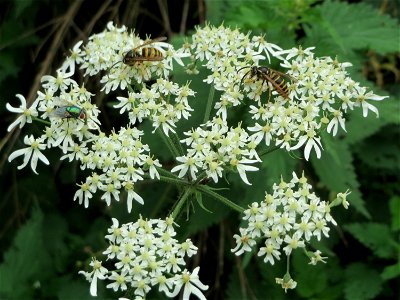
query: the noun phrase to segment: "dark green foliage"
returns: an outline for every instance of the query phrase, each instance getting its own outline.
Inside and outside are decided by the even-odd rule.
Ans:
[[[353,263],[347,267],[344,274],[346,285],[344,290],[346,299],[351,300],[375,299],[376,296],[381,292],[382,288],[382,281],[380,277],[378,272],[372,269],[364,263]]]

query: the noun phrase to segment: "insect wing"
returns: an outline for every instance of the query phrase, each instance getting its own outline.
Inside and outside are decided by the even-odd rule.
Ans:
[[[266,80],[272,84],[272,85],[281,96],[285,98],[288,98],[287,84],[285,80],[277,74],[275,74],[276,76],[276,78],[274,79],[265,73],[262,73],[262,76],[265,77]],[[274,75],[275,70],[270,69],[270,74]],[[281,79],[281,81],[279,84],[276,80]]]
[[[159,42],[163,41],[167,39],[166,37],[160,37],[153,39],[149,40],[138,46],[134,48],[133,47],[133,51],[135,51],[147,45],[149,45],[155,42]]]
[[[86,119],[87,115],[85,110],[77,106],[62,106],[55,109],[51,114],[52,117],[63,118],[70,118],[79,119],[83,120]]]
[[[61,106],[63,107],[58,107],[51,112],[50,115],[51,117],[60,118],[68,118],[70,115],[67,110],[68,106]]]

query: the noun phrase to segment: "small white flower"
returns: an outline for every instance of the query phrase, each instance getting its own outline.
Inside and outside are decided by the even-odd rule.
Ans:
[[[319,262],[326,263],[326,261],[327,257],[322,257],[321,255],[321,251],[317,250],[318,251],[313,252],[311,259],[311,262],[310,260],[309,264],[314,265],[315,265]]]
[[[172,293],[168,294],[169,297],[175,297],[179,292],[184,285],[183,300],[189,300],[192,293],[201,300],[206,300],[206,299],[202,292],[208,289],[208,286],[203,284],[199,279],[198,274],[200,267],[196,267],[191,274],[186,270],[180,275],[175,275],[175,287]]]
[[[298,149],[305,144],[304,155],[305,159],[308,161],[309,159],[311,150],[314,149],[317,157],[319,160],[321,157],[321,149],[323,149],[322,145],[320,141],[320,137],[317,137],[314,129],[310,129],[307,133],[307,135],[301,136],[299,139],[298,143],[294,146],[290,148],[290,150],[294,150]]]
[[[9,132],[19,125],[19,128],[21,128],[27,123],[32,123],[32,117],[37,117],[38,115],[36,108],[38,101],[35,101],[28,109],[27,106],[26,100],[23,95],[17,93],[16,97],[20,100],[21,104],[18,108],[16,108],[12,107],[9,103],[6,104],[6,108],[11,112],[21,114],[13,123],[8,126],[7,131]]]
[[[43,142],[43,138],[36,139],[32,136],[24,136],[24,143],[30,147],[22,149],[17,150],[10,154],[8,161],[10,162],[14,159],[19,156],[24,155],[24,159],[22,164],[16,168],[20,169],[24,168],[28,163],[31,159],[31,167],[34,173],[37,174],[36,169],[38,160],[40,160],[47,165],[49,165],[49,161],[41,152],[41,150],[45,150],[46,146]]]
[[[188,171],[190,171],[191,178],[196,181],[196,174],[198,171],[198,167],[202,166],[201,162],[196,159],[191,156],[193,155],[187,155],[185,156],[177,157],[176,160],[182,164],[179,164],[173,168],[171,170],[172,173],[179,171],[178,177],[183,178],[181,177],[185,176]]]

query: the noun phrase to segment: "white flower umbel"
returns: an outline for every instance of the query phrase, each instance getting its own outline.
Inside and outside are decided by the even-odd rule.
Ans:
[[[222,25],[218,27],[207,25],[202,28],[198,28],[192,38],[191,51],[193,60],[201,61],[210,73],[204,81],[221,93],[214,107],[224,120],[228,117],[229,108],[245,103],[247,98],[256,102],[257,106],[249,105],[254,124],[250,124],[248,129],[252,132],[256,143],[264,142],[268,146],[278,146],[290,151],[304,147],[304,157],[308,160],[313,150],[320,159],[323,149],[319,134],[324,130],[335,136],[341,127],[345,132],[346,112],[360,106],[364,117],[370,110],[378,115],[377,109],[369,101],[380,101],[388,97],[376,95],[350,78],[345,69],[352,65],[346,62],[342,63],[329,57],[315,58],[312,47],[306,49],[296,48],[285,50],[276,45],[267,42],[263,36],[254,36],[250,38],[249,34],[243,34],[237,29],[226,28]],[[288,91],[284,93],[277,91],[277,87],[270,82],[279,77],[279,82],[286,82]],[[269,66],[274,63],[279,66],[275,72]],[[257,74],[252,73],[252,67],[257,68],[262,67]],[[263,75],[264,70],[269,70],[268,78]]]
[[[312,186],[307,181],[303,174],[299,179],[294,172],[291,182],[286,182],[282,179],[279,184],[274,184],[272,194],[266,193],[265,199],[260,203],[254,202],[244,213],[243,219],[245,223],[244,227],[240,229],[240,235],[233,235],[237,245],[232,251],[237,255],[241,255],[245,252],[250,252],[258,245],[262,245],[258,250],[258,256],[263,256],[266,263],[274,264],[275,260],[279,260],[282,252],[288,256],[295,250],[299,248],[305,248],[307,244],[310,244],[312,238],[319,241],[322,236],[329,237],[329,222],[336,226],[336,223],[330,214],[330,206],[336,206],[336,202],[328,203],[319,199],[315,194],[311,192]],[[323,261],[326,258],[320,256],[320,252],[316,253],[315,260]],[[345,194],[341,193],[338,197],[344,197]]]
[[[120,226],[118,220],[113,218],[113,224],[105,237],[109,243],[109,247],[102,253],[107,256],[108,266],[113,261],[115,269],[101,267],[101,262],[94,259],[91,265],[93,270],[89,272],[80,271],[91,284],[90,291],[92,296],[97,295],[97,280],[106,280],[110,283],[106,286],[116,291],[123,291],[127,289],[132,289],[135,296],[145,297],[154,287],[170,298],[174,298],[183,288],[183,299],[188,299],[192,293],[200,299],[206,299],[202,292],[209,288],[199,280],[198,272],[200,268],[196,267],[191,274],[185,267],[185,257],[191,257],[197,253],[197,247],[188,239],[182,243],[175,239],[174,223],[172,218],[166,218],[165,220],[155,219],[146,220],[141,218],[137,222],[124,224]]]
[[[74,50],[68,59],[69,65],[75,63],[80,65],[81,69],[85,69],[85,75],[94,75],[106,70],[106,74],[102,77],[101,81],[104,85],[103,90],[108,93],[119,88],[123,90],[134,81],[139,84],[148,81],[153,77],[159,77],[168,78],[173,68],[173,59],[179,64],[183,65],[182,58],[190,56],[189,52],[182,48],[177,50],[169,43],[157,41],[147,44],[151,39],[142,40],[125,26],[119,27],[115,27],[113,23],[109,22],[106,30],[98,34],[95,34],[89,37],[89,42],[82,47],[79,44]],[[141,45],[146,44],[144,47],[149,47],[154,48],[160,51],[162,55],[162,59],[158,61],[138,61],[131,65],[126,65],[123,61],[126,54],[131,50],[138,51],[141,55]]]
[[[190,147],[185,156],[177,157],[179,164],[170,171],[175,172],[179,172],[178,176],[182,178],[188,171],[193,180],[197,178],[196,174],[200,171],[204,171],[207,177],[216,182],[222,177],[224,170],[233,170],[239,173],[241,180],[247,184],[252,184],[247,180],[246,172],[251,171],[257,171],[259,168],[252,165],[260,161],[257,155],[255,160],[254,153],[250,150],[254,141],[249,136],[245,129],[241,128],[241,123],[236,127],[229,128],[226,121],[220,118],[216,118],[191,131],[183,133],[188,137],[180,141]]]
[[[145,119],[149,119],[152,123],[155,131],[159,126],[168,137],[169,131],[175,132],[176,123],[182,118],[187,119],[190,117],[192,109],[189,104],[188,97],[193,97],[196,93],[189,88],[188,84],[181,86],[168,80],[159,78],[156,83],[151,86],[150,89],[143,87],[139,93],[130,92],[127,97],[117,97],[119,103],[114,106],[116,108],[120,108],[120,114],[128,112],[130,124],[134,125],[137,121],[141,122]]]

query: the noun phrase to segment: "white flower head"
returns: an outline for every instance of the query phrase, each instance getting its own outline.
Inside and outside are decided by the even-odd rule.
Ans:
[[[36,139],[32,136],[25,136],[24,143],[30,147],[28,147],[23,149],[17,150],[10,154],[8,161],[10,162],[19,156],[24,156],[23,162],[18,168],[19,170],[23,168],[27,165],[30,160],[31,162],[31,167],[34,173],[37,174],[36,169],[38,160],[40,160],[47,165],[49,165],[49,160],[40,152],[46,149],[46,145],[43,142],[43,138]]]
[[[7,130],[8,132],[12,131],[15,127],[19,125],[19,128],[21,128],[27,123],[32,123],[32,117],[37,117],[38,113],[36,109],[38,103],[36,100],[28,109],[27,106],[26,100],[23,95],[17,94],[16,97],[20,100],[21,104],[20,106],[16,108],[11,106],[8,102],[5,107],[11,112],[21,114],[13,123],[8,126]]]

